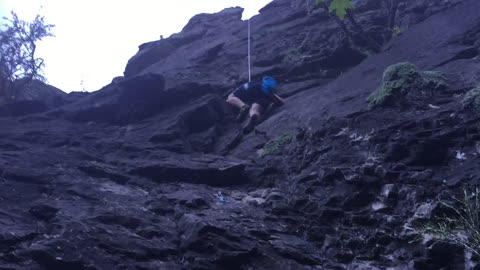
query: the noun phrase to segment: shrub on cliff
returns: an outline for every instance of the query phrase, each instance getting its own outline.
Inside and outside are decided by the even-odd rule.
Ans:
[[[3,18],[7,21],[0,30],[0,97],[7,99],[15,99],[15,90],[23,87],[35,79],[44,81],[42,74],[42,69],[44,66],[44,60],[35,56],[37,42],[46,37],[53,36],[51,29],[55,26],[51,24],[46,24],[43,16],[37,15],[32,22],[27,22],[20,19],[15,12],[11,11],[11,18]]]
[[[435,91],[445,88],[447,85],[445,80],[441,74],[437,72],[427,71],[420,71],[411,63],[405,62],[389,66],[385,71],[383,75],[383,81],[382,86],[376,89],[367,99],[368,105],[370,109],[382,106],[391,105],[396,102],[401,102],[406,95],[418,93],[427,94],[427,92]]]
[[[423,237],[428,236],[445,242],[454,244],[462,247],[480,257],[480,189],[476,189],[472,191],[464,191],[463,197],[459,198],[454,198],[454,203],[446,203],[442,202],[443,206],[450,210],[451,214],[446,217],[436,219],[419,230],[419,232]]]

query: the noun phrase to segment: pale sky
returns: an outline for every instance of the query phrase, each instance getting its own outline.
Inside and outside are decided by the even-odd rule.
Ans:
[[[256,15],[258,11],[272,0],[143,0],[0,0],[0,18],[8,15],[13,8],[22,20],[31,21],[37,13],[44,15],[47,23],[57,25],[52,29],[56,37],[50,37],[38,44],[38,56],[46,60],[45,75],[49,83],[67,92],[85,90],[94,91],[109,83],[114,77],[122,75],[128,59],[136,53],[140,44],[159,39],[160,35],[166,37],[181,30],[192,16],[201,13],[214,13],[228,7],[239,6],[245,8],[243,19]]]

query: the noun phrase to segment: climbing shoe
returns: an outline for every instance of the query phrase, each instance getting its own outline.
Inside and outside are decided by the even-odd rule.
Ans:
[[[258,117],[258,115],[252,115],[248,120],[247,124],[244,126],[243,131],[244,134],[248,134],[248,133],[252,132],[255,127],[257,123]]]
[[[249,113],[250,107],[249,105],[244,105],[240,110],[236,118],[237,123],[238,122],[242,122],[247,114]]]

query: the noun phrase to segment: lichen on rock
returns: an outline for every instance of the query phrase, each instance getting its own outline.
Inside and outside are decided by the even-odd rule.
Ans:
[[[383,81],[382,86],[376,89],[367,99],[369,109],[373,109],[381,106],[390,105],[403,99],[408,94],[415,92],[420,92],[424,94],[427,92],[444,89],[447,85],[444,77],[441,73],[432,71],[420,71],[413,63],[405,62],[389,66],[385,71],[383,75]]]

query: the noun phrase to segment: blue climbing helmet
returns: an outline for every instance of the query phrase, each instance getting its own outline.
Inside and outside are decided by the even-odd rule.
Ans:
[[[262,80],[262,91],[266,94],[268,95],[272,93],[272,91],[277,85],[277,84],[276,80],[272,77],[268,76],[264,76]]]

